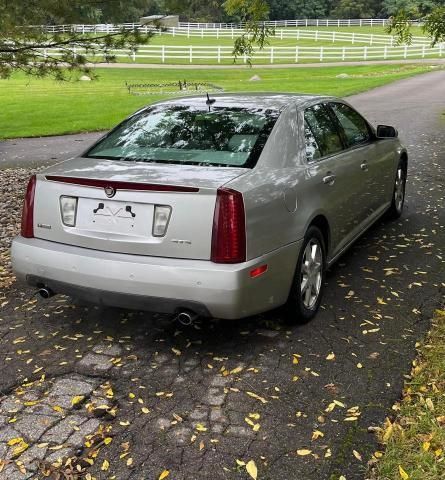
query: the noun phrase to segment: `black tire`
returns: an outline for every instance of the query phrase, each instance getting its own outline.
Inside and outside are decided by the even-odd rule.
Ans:
[[[310,321],[316,315],[321,303],[324,288],[326,265],[326,250],[324,238],[319,228],[312,226],[306,232],[297,263],[295,272],[291,288],[287,302],[284,308],[285,317],[287,322],[291,324],[304,324]],[[311,267],[315,269],[311,277],[309,284],[312,293],[307,293],[308,287],[303,294],[303,286],[304,276],[308,277],[304,270],[309,268],[306,259],[308,253],[306,249],[311,246],[318,245],[320,257],[316,254],[316,258]],[[319,272],[319,276],[315,272],[317,263],[320,263]],[[319,290],[315,296],[315,289]],[[310,295],[310,301],[307,300]]]
[[[405,198],[407,171],[405,161],[404,163],[401,159],[397,167],[396,176],[394,182],[394,187],[392,197],[391,205],[387,212],[387,218],[393,220],[398,219],[402,215],[405,199]]]

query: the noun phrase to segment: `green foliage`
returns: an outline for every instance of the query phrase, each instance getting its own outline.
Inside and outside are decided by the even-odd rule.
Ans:
[[[108,62],[116,60],[109,51],[119,48],[131,48],[136,49],[139,44],[147,42],[151,35],[142,35],[137,31],[123,30],[113,34],[104,34],[93,37],[79,34],[74,32],[50,34],[36,25],[77,23],[81,19],[92,22],[101,17],[103,13],[99,7],[107,4],[93,3],[89,0],[41,0],[32,4],[28,2],[18,2],[7,0],[0,0],[0,78],[8,78],[15,69],[22,71],[29,75],[41,77],[46,76],[51,76],[59,80],[67,79],[71,70],[77,70],[94,77],[90,68],[87,64],[87,58],[95,55]],[[58,55],[45,55],[44,48],[58,48]],[[129,5],[146,4],[141,0],[130,0]],[[124,8],[124,2],[110,1],[115,6],[120,5]],[[68,65],[68,70],[59,68]]]
[[[440,4],[435,4],[431,1],[417,3],[416,7],[413,11],[409,6],[411,0],[393,0],[407,3],[407,9],[400,9],[392,19],[387,29],[388,33],[395,34],[399,43],[405,43],[410,44],[412,39],[412,29],[409,20],[420,15],[420,10],[429,12],[422,18],[424,22],[422,29],[424,33],[432,39],[433,46],[439,42],[445,41],[445,6],[443,6],[443,0],[440,0]]]
[[[366,0],[341,0],[336,7],[332,12],[332,15],[337,18],[371,18],[376,14],[372,7],[372,4]]]
[[[245,56],[248,63],[251,63],[251,58],[253,54],[254,47],[257,46],[261,49],[268,43],[268,38],[274,31],[260,22],[268,19],[269,11],[268,4],[263,0],[226,0],[224,6],[228,14],[233,16],[237,16],[245,25],[244,33],[235,40],[233,52],[234,60],[240,56]]]
[[[437,7],[426,17],[424,26],[424,30],[433,40],[432,44],[445,41],[445,7],[443,6],[441,7]]]

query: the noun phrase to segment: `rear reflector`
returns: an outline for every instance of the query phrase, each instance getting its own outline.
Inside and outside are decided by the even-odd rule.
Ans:
[[[244,201],[241,193],[232,189],[224,188],[217,189],[217,196],[214,215],[212,238],[212,243],[211,260],[216,263],[240,263],[246,261],[246,241]]]
[[[91,187],[102,188],[111,187],[115,190],[128,190],[147,191],[170,192],[198,192],[200,188],[170,185],[169,185],[125,182],[117,181],[82,178],[67,177],[59,176],[46,176],[46,180],[64,183]]]
[[[250,271],[250,276],[251,278],[255,278],[263,274],[267,271],[268,267],[267,264],[256,268]]]
[[[171,206],[155,205],[153,219],[152,235],[155,237],[161,237],[165,236],[165,235],[170,218],[171,214]]]
[[[22,213],[21,226],[21,235],[26,238],[34,238],[34,231],[33,227],[34,219],[34,202],[36,182],[36,177],[34,174],[30,179],[28,183],[23,205]]]
[[[73,227],[76,225],[77,207],[78,200],[77,197],[61,196],[60,199],[60,205],[62,221],[65,226]]]

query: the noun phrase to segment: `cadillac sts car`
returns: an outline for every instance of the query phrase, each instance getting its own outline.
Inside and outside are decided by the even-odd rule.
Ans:
[[[290,320],[304,322],[314,317],[321,302],[326,270],[380,216],[400,217],[404,203],[408,157],[394,127],[381,125],[375,128],[347,102],[331,97],[285,94],[223,94],[212,97],[197,96],[158,102],[134,113],[80,156],[53,166],[29,179],[23,208],[21,234],[12,243],[12,260],[16,275],[38,289],[43,296],[61,293],[99,304],[169,313],[186,322],[196,316],[237,319],[282,306]]]

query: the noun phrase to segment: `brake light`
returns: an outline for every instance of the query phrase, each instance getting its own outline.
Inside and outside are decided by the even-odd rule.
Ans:
[[[217,194],[213,224],[212,241],[211,260],[216,263],[240,263],[246,260],[246,241],[244,201],[241,193],[237,191],[227,188],[221,188],[217,190]]]
[[[36,177],[34,174],[29,180],[24,200],[22,212],[21,227],[21,235],[26,238],[34,238],[34,230],[33,226],[34,220],[34,201],[36,181]]]

